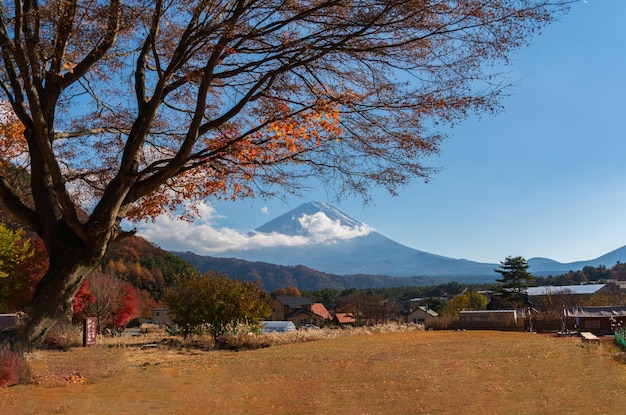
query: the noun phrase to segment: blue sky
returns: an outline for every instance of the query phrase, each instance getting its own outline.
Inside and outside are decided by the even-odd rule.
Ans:
[[[439,157],[430,160],[430,165],[443,168],[428,184],[417,181],[394,197],[381,190],[373,192],[373,203],[365,206],[360,199],[351,199],[332,204],[352,217],[365,223],[383,235],[412,248],[450,257],[497,263],[507,256],[546,257],[562,262],[592,259],[626,244],[626,51],[626,1],[588,0],[573,5],[570,13],[548,27],[527,47],[514,56],[512,64],[507,70],[515,86],[509,88],[502,113],[468,119],[451,130]],[[234,202],[219,202],[205,208],[200,220],[191,225],[162,219],[155,224],[139,226],[139,233],[166,249],[200,251],[203,240],[231,247],[246,240],[245,233],[309,200],[328,201],[325,192],[310,191],[286,201],[251,199]]]

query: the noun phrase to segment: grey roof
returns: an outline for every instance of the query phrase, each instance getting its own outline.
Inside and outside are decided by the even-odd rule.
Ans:
[[[435,311],[429,308],[427,310],[425,306],[419,306],[414,312],[418,310],[418,309],[424,312],[427,312],[429,316],[433,317],[437,317],[439,314]]]
[[[617,306],[613,307],[609,306],[591,306],[589,307],[569,307],[566,309],[568,317],[626,317],[626,306]]]
[[[551,286],[529,287],[526,290],[527,295],[532,296],[540,296],[553,295],[561,293],[567,293],[581,295],[586,295],[593,294],[604,288],[606,284],[586,284],[582,285],[560,286]]]

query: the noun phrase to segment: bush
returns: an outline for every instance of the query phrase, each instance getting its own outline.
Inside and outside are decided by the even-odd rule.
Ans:
[[[10,350],[0,351],[0,387],[4,387],[27,381],[29,376],[29,372],[24,358],[21,354]]]
[[[82,345],[82,337],[81,332],[76,331],[72,325],[68,324],[57,324],[48,334],[41,346],[43,349],[56,350],[67,350],[72,347],[78,347]]]

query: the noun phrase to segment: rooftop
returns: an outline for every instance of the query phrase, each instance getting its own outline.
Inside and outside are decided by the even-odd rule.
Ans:
[[[586,295],[593,294],[604,288],[606,284],[586,284],[582,285],[560,286],[549,286],[529,287],[525,290],[529,296],[540,296],[553,295],[563,293],[582,295]]]

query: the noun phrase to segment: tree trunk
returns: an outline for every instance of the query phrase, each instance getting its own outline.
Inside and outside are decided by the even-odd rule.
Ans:
[[[70,228],[60,221],[57,225],[51,239],[46,245],[49,255],[49,268],[36,288],[30,306],[27,310],[28,318],[24,333],[25,340],[34,346],[41,344],[45,339],[49,331],[56,323],[71,320],[73,298],[87,275],[99,264],[101,258],[91,253],[101,251],[89,248]]]

